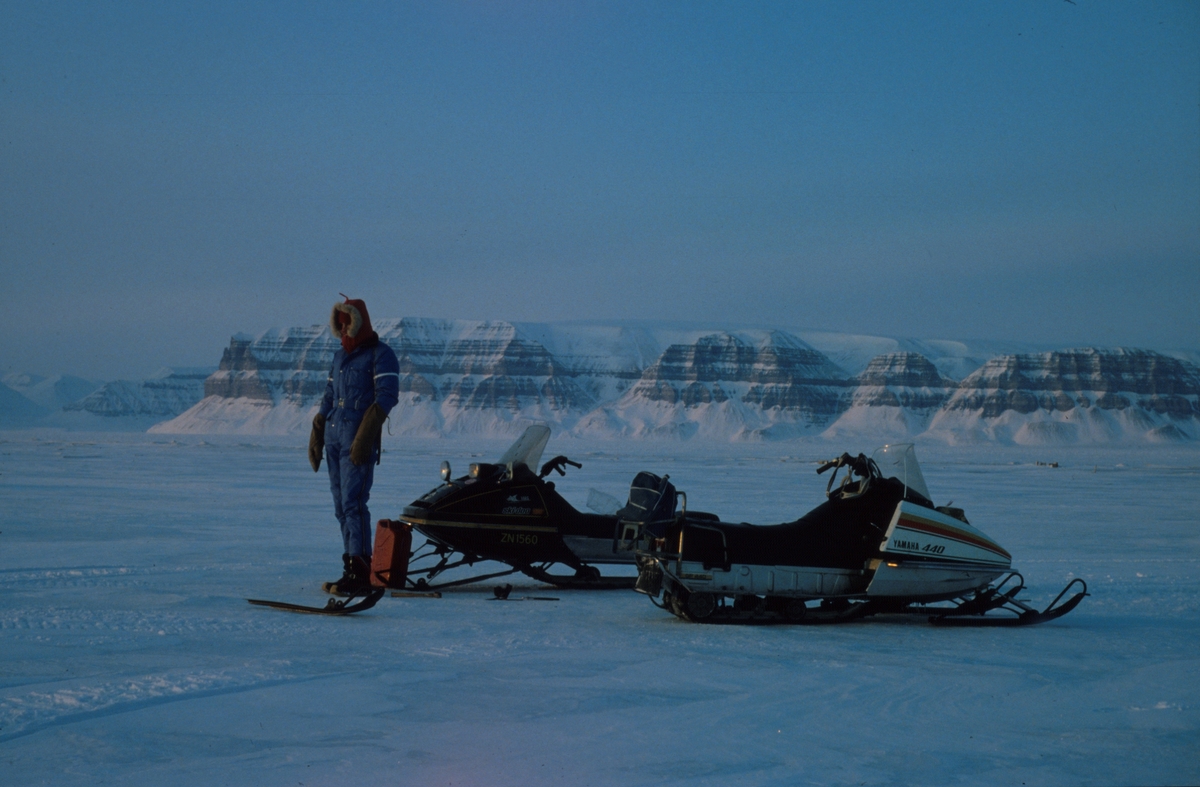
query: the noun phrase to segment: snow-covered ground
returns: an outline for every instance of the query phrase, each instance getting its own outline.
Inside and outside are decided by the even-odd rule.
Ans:
[[[246,596],[324,603],[318,582],[338,576],[340,547],[324,474],[312,474],[297,439],[0,432],[0,780],[5,784],[339,785],[946,784],[1180,784],[1200,782],[1200,451],[1194,447],[1086,448],[918,447],[936,503],[953,502],[1012,552],[1030,587],[1026,597],[1043,605],[1073,576],[1085,577],[1093,595],[1064,619],[1028,629],[938,629],[921,623],[872,620],[837,626],[705,627],[676,620],[633,592],[571,592],[520,586],[512,595],[556,595],[560,601],[491,601],[491,584],[433,599],[384,599],[373,611],[350,619],[303,616],[249,606]],[[639,468],[669,473],[694,506],[732,519],[767,522],[793,518],[822,499],[813,461],[833,452],[826,443],[726,444],[603,443],[555,438],[547,450],[584,462],[558,485],[581,508],[591,487],[621,498]],[[443,457],[461,471],[474,456],[496,458],[503,443],[389,442],[374,491],[374,517],[396,516],[403,504],[434,485]]]

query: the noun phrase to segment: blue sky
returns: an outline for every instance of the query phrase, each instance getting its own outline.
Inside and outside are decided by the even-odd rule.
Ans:
[[[8,317],[0,331],[0,369],[106,377],[146,375],[163,365],[214,365],[232,333],[323,322],[339,291],[365,298],[374,315],[522,320],[659,319],[761,324],[910,337],[1007,339],[1066,347],[1086,344],[1200,349],[1200,3],[1005,2],[663,3],[648,2],[226,3],[0,3],[0,298]]]

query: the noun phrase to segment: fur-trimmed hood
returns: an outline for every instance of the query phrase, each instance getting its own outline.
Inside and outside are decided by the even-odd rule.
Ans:
[[[330,325],[333,335],[340,340],[344,350],[349,353],[361,346],[367,345],[378,338],[371,325],[369,315],[363,300],[346,298],[345,303],[335,303],[331,311]]]

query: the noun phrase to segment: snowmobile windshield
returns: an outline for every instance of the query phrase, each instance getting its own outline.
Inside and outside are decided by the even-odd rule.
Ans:
[[[524,465],[535,472],[551,433],[550,427],[543,425],[533,425],[528,427],[524,433],[503,455],[497,463],[511,470],[520,465]]]
[[[928,500],[932,500],[915,454],[914,445],[907,443],[885,445],[874,452],[872,457],[884,478],[896,478],[905,486]]]

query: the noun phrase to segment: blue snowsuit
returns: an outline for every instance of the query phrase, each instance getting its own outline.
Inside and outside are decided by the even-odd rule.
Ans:
[[[352,556],[361,556],[369,560],[372,554],[372,524],[367,507],[378,451],[373,448],[370,461],[361,466],[351,463],[350,449],[365,412],[375,402],[387,413],[398,403],[399,365],[394,351],[380,340],[347,353],[341,349],[336,352],[319,412],[326,418],[325,451],[336,515],[341,528],[345,552]]]

